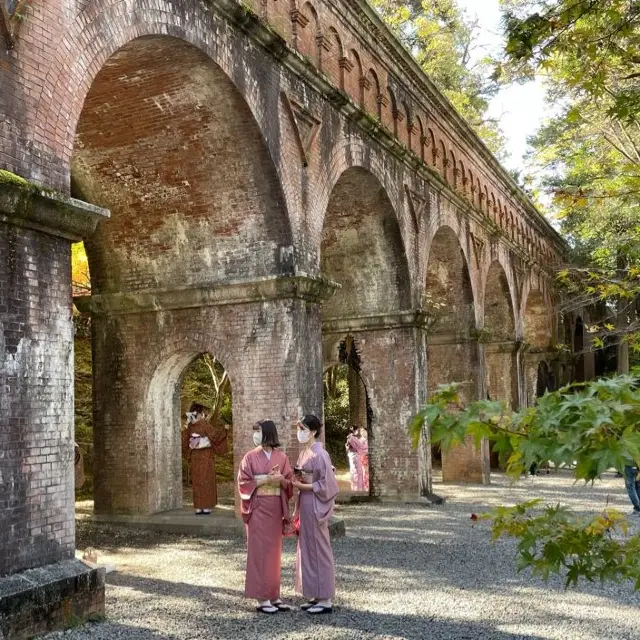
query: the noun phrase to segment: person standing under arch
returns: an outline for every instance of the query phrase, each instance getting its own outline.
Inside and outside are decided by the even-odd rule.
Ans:
[[[365,458],[368,453],[368,445],[367,441],[363,436],[363,430],[359,427],[354,425],[350,428],[350,432],[346,441],[346,447],[349,461],[350,473],[351,490],[361,492],[368,491],[368,479],[365,474]]]
[[[280,597],[282,542],[284,530],[290,524],[289,501],[292,495],[292,471],[287,455],[279,449],[280,445],[275,422],[264,419],[253,426],[253,441],[255,448],[246,453],[240,464],[237,481],[241,502],[241,513],[247,535],[247,559],[245,585],[245,597],[257,600],[257,613],[275,614],[281,611],[290,611],[291,607],[283,603]]]
[[[310,614],[323,614],[332,612],[332,600],[335,594],[335,574],[334,559],[330,541],[329,522],[332,515],[339,490],[333,467],[329,455],[320,441],[322,422],[314,415],[305,415],[297,426],[297,439],[303,447],[294,470],[296,477],[292,483],[299,490],[294,517],[299,523],[299,533],[296,560],[296,590],[307,599],[308,603],[301,607]]]
[[[200,403],[193,403],[186,415],[187,419],[187,424],[182,436],[182,449],[190,465],[193,493],[193,502],[196,515],[205,515],[210,514],[217,504],[217,487],[215,471],[214,454],[223,455],[227,453],[227,435],[228,425],[223,428],[219,426],[215,427],[206,419],[205,412],[209,410]]]

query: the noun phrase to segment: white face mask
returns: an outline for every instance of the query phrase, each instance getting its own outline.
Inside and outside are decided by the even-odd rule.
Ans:
[[[187,423],[189,425],[195,422],[196,422],[196,418],[197,414],[194,412],[188,412],[186,413]]]
[[[300,444],[307,444],[311,436],[311,432],[306,430],[301,430],[301,429],[297,431],[297,438]]]
[[[253,434],[253,441],[255,445],[256,446],[260,446],[262,443],[263,439],[263,435],[261,430],[259,431],[254,431]]]

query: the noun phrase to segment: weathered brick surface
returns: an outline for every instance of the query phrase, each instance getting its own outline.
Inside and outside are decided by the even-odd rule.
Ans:
[[[94,616],[103,616],[105,612],[104,601],[105,582],[103,569],[92,568],[77,560],[71,559],[14,574],[5,578],[0,578],[0,637],[15,640],[23,640],[79,624]]]
[[[18,226],[0,224],[0,537],[0,576],[72,556],[74,548],[73,507],[73,486],[67,480],[72,477],[73,453],[73,382],[72,359],[73,352],[70,295],[70,253],[68,241]]]
[[[251,444],[252,425],[259,419],[272,418],[279,427],[282,444],[294,458],[296,454],[295,439],[292,429],[295,419],[307,412],[321,412],[322,351],[313,344],[321,344],[318,311],[302,301],[276,301],[235,306],[226,306],[94,318],[95,381],[94,390],[95,431],[94,490],[96,513],[147,513],[180,507],[182,503],[178,404],[179,378],[192,360],[201,353],[210,352],[223,364],[230,377],[233,395],[235,460],[237,464]]]

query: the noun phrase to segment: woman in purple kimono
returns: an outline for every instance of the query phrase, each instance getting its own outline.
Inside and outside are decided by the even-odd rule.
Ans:
[[[332,613],[332,599],[335,593],[335,579],[334,560],[330,542],[329,523],[339,489],[330,458],[319,439],[322,427],[320,420],[315,415],[306,415],[298,424],[297,438],[303,448],[298,458],[293,485],[299,489],[294,518],[299,521],[299,534],[296,559],[296,590],[304,596],[309,602],[301,607],[310,614]]]

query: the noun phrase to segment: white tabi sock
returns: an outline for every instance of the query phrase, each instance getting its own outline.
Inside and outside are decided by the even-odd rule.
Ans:
[[[332,607],[332,603],[331,599],[327,599],[325,600],[320,600],[317,602],[317,606],[327,607],[328,608]]]

